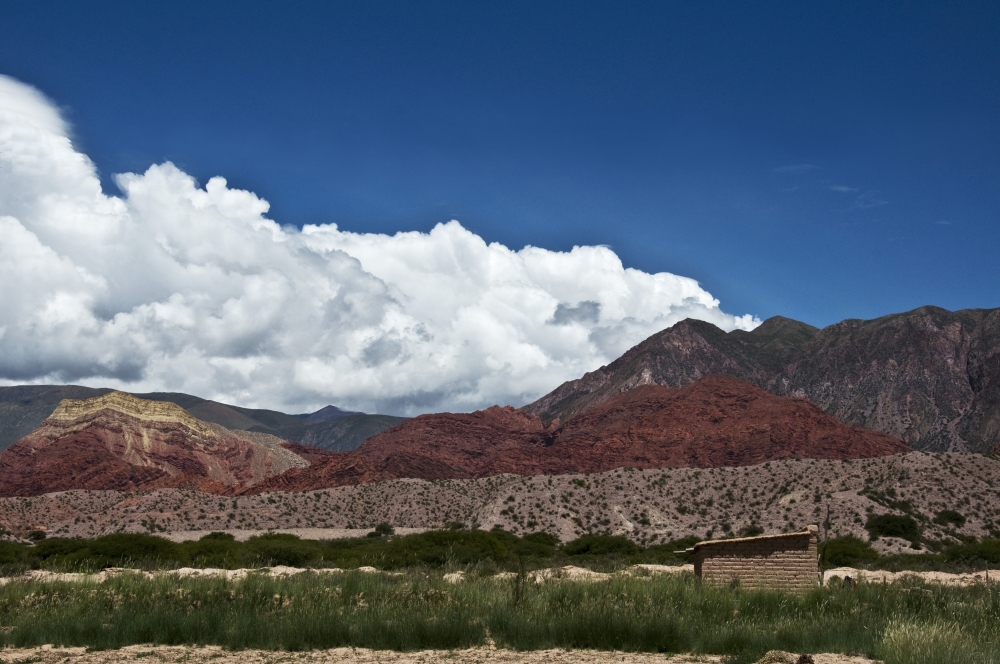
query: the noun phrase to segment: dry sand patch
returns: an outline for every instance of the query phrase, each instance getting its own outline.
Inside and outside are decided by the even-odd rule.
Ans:
[[[279,664],[285,662],[307,664],[333,662],[348,664],[430,664],[438,662],[451,662],[459,664],[630,664],[719,664],[723,659],[719,656],[664,655],[651,653],[630,653],[584,650],[561,650],[517,651],[489,648],[446,651],[434,650],[407,652],[345,648],[299,652],[284,652],[253,650],[228,651],[218,647],[158,646],[139,645],[113,650],[88,652],[85,648],[57,648],[50,646],[22,649],[0,649],[0,662],[7,664],[27,663],[38,664],[115,664],[133,662],[203,664]],[[873,660],[834,654],[817,654],[812,656],[814,664],[872,664]],[[796,655],[788,661],[796,662]]]

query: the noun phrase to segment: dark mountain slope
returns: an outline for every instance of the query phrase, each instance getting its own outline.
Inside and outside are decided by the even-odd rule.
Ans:
[[[547,421],[564,420],[641,385],[685,386],[708,374],[727,374],[753,383],[777,395],[807,398],[844,423],[889,433],[918,449],[987,451],[1000,444],[1000,309],[950,312],[936,307],[922,307],[913,311],[870,320],[847,320],[820,330],[786,318],[771,318],[752,332],[725,332],[706,322],[686,320],[645,340],[614,362],[575,381],[570,381],[523,409]]]

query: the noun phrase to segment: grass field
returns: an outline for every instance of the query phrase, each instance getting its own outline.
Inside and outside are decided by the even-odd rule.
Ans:
[[[0,645],[23,647],[50,644],[108,649],[137,644],[218,645],[231,649],[305,650],[348,646],[398,650],[469,648],[491,643],[509,649],[579,648],[643,652],[724,654],[733,662],[753,662],[769,650],[854,653],[883,659],[888,664],[952,662],[1000,663],[1000,588],[950,588],[920,584],[860,585],[854,588],[824,588],[802,595],[703,586],[691,576],[619,577],[597,582],[557,581],[535,584],[525,576],[501,579],[470,574],[460,583],[446,583],[439,572],[410,572],[394,575],[360,573],[310,574],[283,579],[253,575],[243,581],[125,575],[100,584],[12,581],[0,589]]]

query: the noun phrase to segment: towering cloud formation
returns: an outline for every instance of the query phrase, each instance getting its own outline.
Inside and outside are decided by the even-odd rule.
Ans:
[[[372,411],[412,414],[435,410],[468,410],[495,403],[519,404],[612,359],[643,338],[688,316],[708,320],[726,329],[755,327],[759,320],[722,313],[716,300],[693,280],[666,273],[650,274],[623,267],[617,255],[605,247],[576,247],[569,253],[526,247],[518,251],[485,242],[453,220],[426,233],[362,234],[342,231],[335,225],[283,227],[265,216],[270,205],[252,193],[229,188],[224,178],[214,177],[203,187],[170,163],[152,166],[144,173],[117,176],[121,197],[105,195],[90,159],[75,150],[58,110],[35,89],[0,75],[0,380],[7,382],[49,381],[109,385],[126,389],[184,391],[231,402],[298,410],[330,403]]]

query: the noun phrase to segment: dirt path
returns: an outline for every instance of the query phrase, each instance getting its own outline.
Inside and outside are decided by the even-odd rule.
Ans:
[[[114,664],[129,662],[204,664],[262,664],[297,663],[306,664],[334,662],[348,664],[432,664],[443,661],[455,664],[684,664],[719,664],[723,659],[718,656],[667,655],[649,653],[629,653],[581,650],[550,650],[525,652],[485,648],[449,651],[432,650],[404,653],[389,651],[344,648],[294,653],[252,650],[231,652],[215,647],[157,646],[132,646],[116,650],[87,652],[85,648],[58,648],[43,646],[29,649],[0,649],[0,662],[11,664]],[[874,664],[870,659],[830,654],[812,655],[814,664]],[[760,661],[772,664],[795,663],[798,657],[784,653],[770,653]]]

